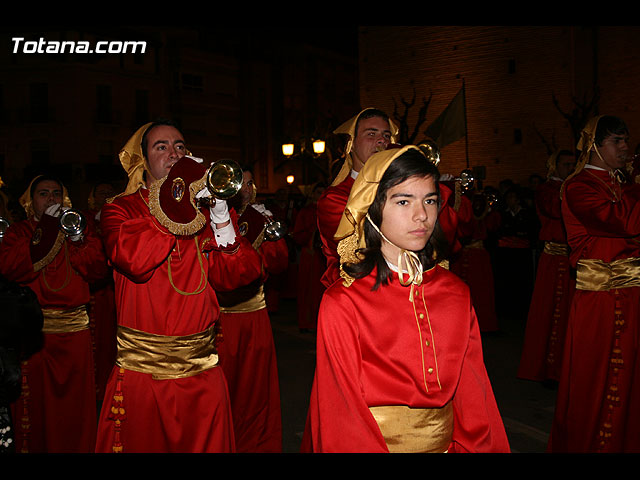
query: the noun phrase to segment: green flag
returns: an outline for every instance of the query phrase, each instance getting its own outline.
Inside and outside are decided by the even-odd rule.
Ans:
[[[466,135],[466,119],[465,98],[464,85],[446,108],[430,126],[426,129],[425,134],[434,140],[440,148],[452,143]]]

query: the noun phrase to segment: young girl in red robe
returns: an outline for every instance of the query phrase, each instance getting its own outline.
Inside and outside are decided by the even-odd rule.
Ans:
[[[343,282],[335,282],[324,294],[319,313],[317,341],[317,363],[302,451],[318,452],[509,452],[509,445],[483,361],[480,334],[468,287],[456,276],[438,265],[444,251],[437,219],[439,204],[438,171],[414,145],[383,151],[370,157],[355,182],[337,232]]]

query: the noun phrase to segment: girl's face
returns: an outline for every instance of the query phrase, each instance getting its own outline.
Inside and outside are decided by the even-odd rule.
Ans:
[[[384,235],[393,245],[383,240],[381,250],[384,257],[392,264],[396,264],[400,250],[419,251],[423,249],[432,235],[438,215],[438,196],[433,176],[422,177],[414,176],[388,190],[385,203],[382,212],[382,221],[380,229]]]

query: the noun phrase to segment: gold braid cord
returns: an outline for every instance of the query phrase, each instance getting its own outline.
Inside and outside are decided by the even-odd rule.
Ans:
[[[190,197],[190,202],[196,212],[196,217],[188,223],[179,223],[170,219],[162,209],[160,202],[160,189],[167,177],[161,179],[152,183],[149,188],[149,209],[152,215],[166,228],[175,235],[186,236],[195,234],[201,230],[206,224],[206,218],[196,206],[194,202],[195,195],[206,186],[206,175],[201,178],[191,183],[189,187]]]
[[[59,231],[56,239],[54,244],[48,254],[44,257],[33,264],[34,273],[40,270],[52,262],[53,260],[59,252],[65,242],[65,236],[63,232]]]

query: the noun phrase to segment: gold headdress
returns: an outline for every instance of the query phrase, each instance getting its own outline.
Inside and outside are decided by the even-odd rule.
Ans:
[[[350,173],[353,167],[353,161],[351,157],[351,152],[354,140],[355,140],[355,131],[358,120],[362,114],[374,108],[370,107],[363,110],[358,114],[344,123],[333,131],[334,134],[345,134],[349,136],[349,139],[345,148],[345,161],[341,169],[331,184],[333,186],[342,182]],[[389,118],[389,123],[391,131],[391,139],[390,143],[395,143],[399,130],[397,126]]]
[[[39,175],[33,178],[26,190],[19,199],[19,203],[24,209],[28,218],[35,214],[33,207],[33,200],[31,194],[31,190],[33,185],[45,176],[43,175]],[[72,206],[70,198],[67,190],[65,186],[60,182],[63,191],[62,194],[63,197],[62,206],[71,208]]]
[[[119,153],[119,158],[121,163],[129,178],[127,186],[123,192],[107,200],[108,203],[112,202],[115,198],[136,192],[139,188],[146,185],[144,175],[145,170],[150,174],[149,164],[142,151],[142,139],[145,133],[154,122],[149,122],[138,129],[129,139]],[[187,150],[186,154],[191,156],[191,152]]]
[[[149,166],[143,154],[141,144],[143,135],[153,123],[149,122],[138,129],[129,139],[119,153],[119,158],[121,163],[129,178],[128,183],[123,193],[114,197],[127,195],[136,192],[140,187],[145,185],[144,174],[144,170],[149,171]],[[108,199],[109,202],[113,199]]]
[[[337,249],[341,262],[340,274],[344,281],[344,286],[349,286],[355,280],[342,269],[342,263],[357,263],[363,259],[358,255],[357,250],[366,247],[364,235],[364,222],[369,221],[382,234],[378,228],[368,217],[368,211],[376,196],[380,180],[391,163],[397,158],[409,150],[415,150],[422,153],[418,147],[409,145],[401,148],[381,151],[370,157],[356,179],[353,186],[346,206],[334,237],[339,241]],[[420,263],[415,254],[401,249],[398,265],[401,282],[406,285],[413,283],[419,284],[422,280],[422,271]],[[409,275],[408,282],[404,282],[402,271],[402,259],[406,265]]]
[[[561,188],[561,198],[567,181],[579,173],[589,161],[591,151],[592,147],[597,149],[595,146],[595,135],[598,123],[603,114],[590,119],[581,132],[580,138],[576,147],[581,152],[574,170],[564,181]]]

